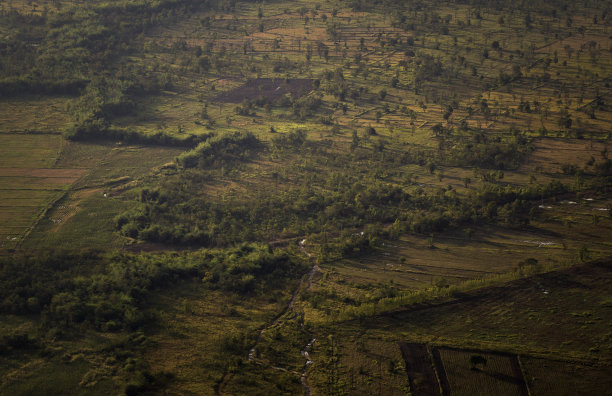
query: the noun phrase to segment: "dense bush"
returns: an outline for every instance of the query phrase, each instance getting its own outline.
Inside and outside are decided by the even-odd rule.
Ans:
[[[106,255],[94,252],[75,253],[59,252],[47,252],[32,256],[5,257],[0,259],[0,313],[24,314],[41,313],[46,325],[63,327],[82,324],[106,331],[138,327],[147,319],[141,309],[149,297],[151,291],[162,288],[182,279],[202,279],[211,287],[237,293],[253,293],[274,287],[280,287],[287,277],[295,277],[302,273],[303,267],[284,252],[274,251],[266,245],[242,245],[225,251],[203,251],[183,254],[141,255],[124,254]]]
[[[271,144],[274,150],[297,150],[305,144],[307,140],[307,134],[305,130],[301,129],[297,129],[288,133],[275,136],[271,139]]]
[[[255,135],[249,132],[235,132],[230,134],[214,136],[199,144],[193,149],[178,156],[176,160],[179,164],[185,168],[192,168],[197,166],[201,168],[210,167],[216,167],[232,161],[241,160],[248,158],[262,145]]]
[[[297,100],[293,103],[293,111],[294,115],[302,119],[303,119],[314,114],[314,113],[322,104],[322,99],[318,96],[314,95],[310,95],[301,98]]]
[[[448,157],[447,161],[449,165],[458,166],[474,166],[484,168],[504,170],[505,169],[513,169],[519,166],[522,161],[530,151],[526,141],[517,143],[473,142],[460,144],[455,147]]]
[[[79,79],[53,80],[55,79],[42,80],[27,74],[26,76],[17,76],[7,77],[0,80],[0,95],[7,97],[28,94],[61,95],[75,95],[80,93],[86,86],[88,80]]]
[[[108,121],[103,118],[96,118],[92,119],[87,119],[77,124],[73,124],[64,131],[64,136],[68,139],[76,141],[93,140],[106,140],[121,141],[131,143],[182,147],[191,148],[202,142],[206,141],[210,135],[206,134],[196,136],[196,135],[179,136],[166,132],[162,131],[146,134],[123,128],[111,127]]]
[[[414,207],[409,195],[400,188],[374,181],[367,185],[358,182],[334,192],[318,191],[312,188],[281,190],[273,194],[263,190],[256,196],[234,197],[223,203],[199,197],[194,194],[199,185],[190,181],[190,175],[182,174],[177,176],[177,180],[162,187],[158,193],[143,201],[142,210],[125,213],[117,218],[117,226],[124,235],[157,242],[206,246],[222,246],[242,241],[269,239],[283,232],[293,235],[300,235],[319,231],[324,224],[332,224],[336,227],[353,227],[372,222],[391,222]]]
[[[6,35],[7,39],[0,43],[0,96],[31,94],[78,94],[89,82],[104,74],[111,75],[118,65],[117,59],[134,50],[134,37],[146,31],[153,21],[161,21],[181,12],[192,12],[198,9],[209,9],[216,6],[216,2],[196,0],[167,0],[151,2],[139,0],[135,1],[99,3],[76,11],[72,7],[54,14],[22,14],[13,9],[0,13],[0,25],[9,29],[15,29],[15,34]],[[134,92],[148,90],[152,87],[148,84],[133,85]],[[139,74],[133,73],[136,79]],[[22,26],[29,26],[27,30]]]

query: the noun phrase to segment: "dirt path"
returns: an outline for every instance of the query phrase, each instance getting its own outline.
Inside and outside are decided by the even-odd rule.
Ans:
[[[317,339],[313,337],[306,346],[302,349],[301,354],[306,360],[300,379],[302,385],[304,389],[304,395],[309,396],[311,391],[310,387],[308,383],[308,368],[315,362],[311,358],[308,351],[312,346]]]
[[[292,297],[283,311],[277,315],[275,319],[260,330],[256,342],[249,351],[248,356],[248,360],[263,364],[264,362],[256,358],[256,350],[261,340],[264,333],[269,329],[280,323],[284,317],[294,310],[294,305],[301,291],[306,279],[308,279],[307,291],[311,287],[314,275],[317,271],[321,271],[320,267],[317,265],[316,260],[305,248],[305,238],[299,244],[300,251],[312,260],[312,268],[305,274],[302,277],[299,284],[293,294]],[[308,396],[311,392],[307,379],[308,369],[314,362],[309,355],[309,351],[316,340],[311,333],[306,330],[304,325],[303,316],[300,324],[301,330],[309,336],[310,340],[299,353],[306,359],[306,360],[300,376],[300,380],[304,389],[304,394]],[[279,367],[271,366],[271,368],[276,370],[287,371],[287,370]]]
[[[300,325],[302,331],[309,335],[310,340],[301,351],[301,355],[306,359],[301,375],[300,380],[304,389],[304,395],[309,396],[311,391],[308,381],[308,369],[314,362],[309,355],[309,351],[316,340],[312,333],[307,331],[304,326],[303,315]],[[307,290],[311,287],[314,275],[317,271],[321,271],[320,267],[317,264],[316,260],[305,248],[306,239],[303,239],[299,245],[302,252],[311,259],[313,265],[308,274],[309,283],[306,289]]]

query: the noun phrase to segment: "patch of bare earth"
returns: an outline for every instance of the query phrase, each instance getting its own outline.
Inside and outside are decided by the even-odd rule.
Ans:
[[[276,79],[270,78],[259,78],[250,80],[242,86],[219,95],[214,99],[216,102],[235,103],[240,103],[245,100],[254,100],[264,97],[266,100],[273,101],[279,100],[289,93],[295,99],[305,95],[313,89],[313,80],[309,79],[286,79],[280,78]]]

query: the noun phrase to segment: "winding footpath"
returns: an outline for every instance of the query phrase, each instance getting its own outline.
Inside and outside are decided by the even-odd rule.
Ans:
[[[248,360],[261,364],[265,363],[256,357],[256,350],[261,340],[264,333],[269,329],[279,324],[284,317],[292,311],[294,311],[294,305],[303,287],[305,279],[308,279],[308,284],[305,289],[306,291],[311,287],[315,273],[321,270],[312,254],[305,250],[305,246],[306,238],[299,242],[300,251],[312,260],[312,268],[302,277],[298,286],[294,292],[291,299],[284,310],[270,323],[262,328],[259,333],[255,343],[248,353]],[[300,380],[306,396],[310,395],[311,390],[308,381],[308,369],[314,362],[311,358],[309,351],[316,340],[311,333],[305,329],[303,315],[300,323],[301,331],[305,333],[310,337],[310,341],[303,348],[300,353],[306,360],[300,376]],[[283,371],[288,371],[279,367],[271,366],[272,369]]]

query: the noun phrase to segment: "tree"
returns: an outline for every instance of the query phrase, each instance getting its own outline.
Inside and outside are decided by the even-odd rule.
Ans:
[[[432,127],[432,130],[434,134],[436,137],[441,136],[444,132],[444,128],[441,123],[438,123]]]
[[[358,147],[359,147],[360,140],[356,130],[353,130],[352,135],[351,150],[353,150]]]
[[[476,354],[472,354],[469,359],[470,369],[473,370],[478,370],[477,366],[481,365],[483,370],[487,363],[487,360],[484,356]]]
[[[312,45],[309,43],[306,48],[306,52],[305,56],[307,61],[311,61],[310,60],[312,56]]]
[[[474,233],[473,229],[469,228],[466,228],[465,231],[466,237],[467,235],[468,240],[471,240]]]
[[[558,125],[562,128],[568,129],[568,131],[571,127],[573,122],[571,117],[567,110],[568,109],[563,109],[560,114],[559,120],[558,121]]]
[[[582,245],[580,249],[579,250],[579,255],[580,261],[584,262],[588,260],[590,257],[590,253],[588,249],[585,245]]]
[[[448,105],[444,114],[443,117],[446,120],[448,120],[452,114],[454,110],[452,106]]]

